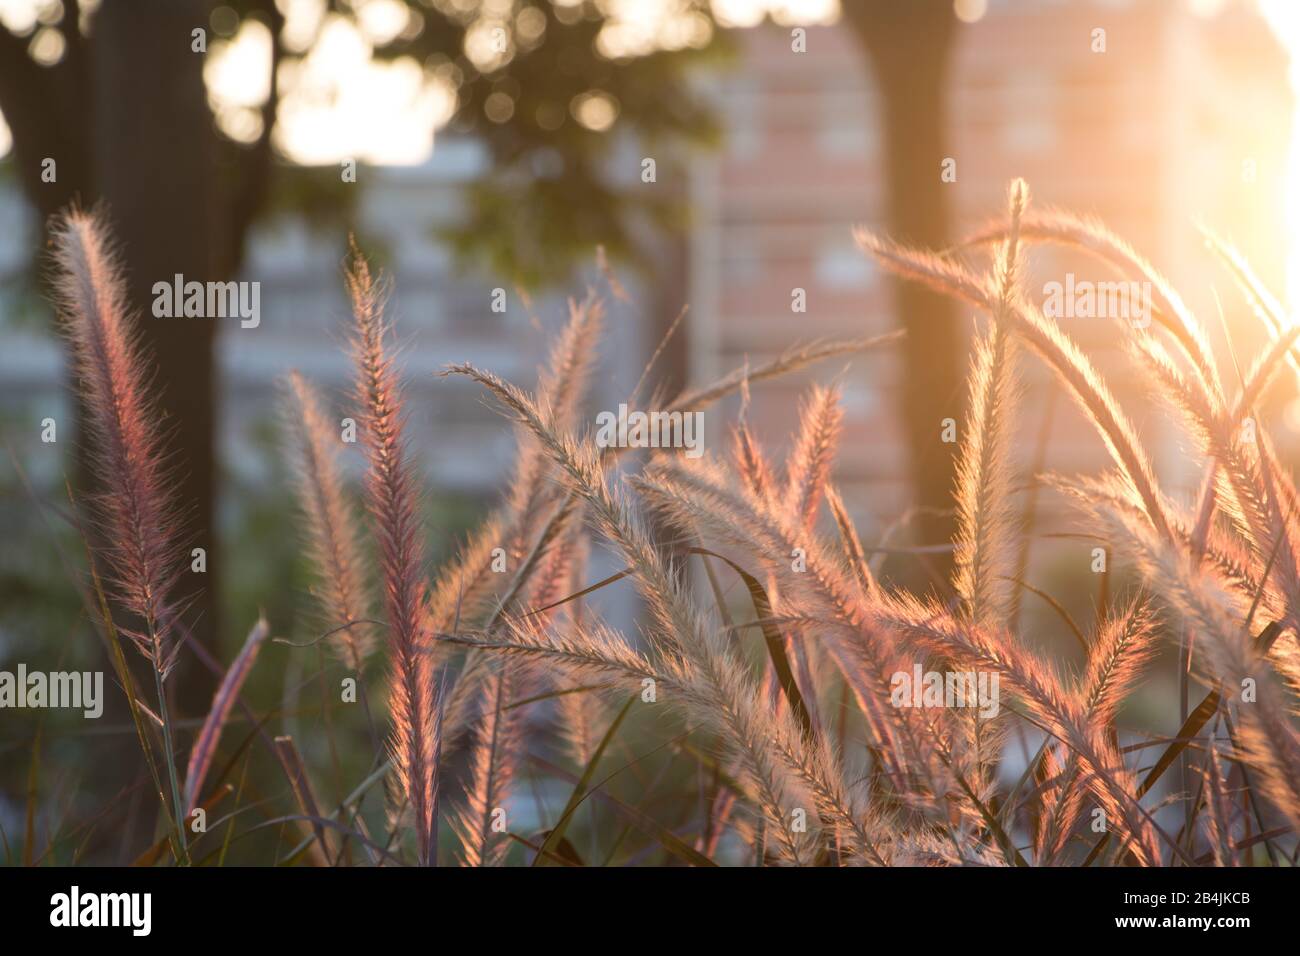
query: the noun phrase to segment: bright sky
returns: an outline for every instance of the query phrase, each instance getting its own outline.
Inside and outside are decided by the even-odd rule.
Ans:
[[[422,27],[419,15],[400,0],[351,0],[356,20],[326,14],[324,0],[275,0],[286,19],[285,44],[301,61],[283,64],[279,77],[281,103],[275,136],[278,149],[295,161],[317,165],[352,158],[374,163],[398,165],[422,163],[432,152],[434,132],[450,118],[455,106],[453,86],[410,57],[383,64],[371,61],[373,45]],[[218,125],[231,137],[250,142],[262,132],[259,107],[269,91],[271,35],[266,26],[247,21],[232,38],[210,31],[205,76]],[[684,0],[595,0],[608,19],[597,45],[609,57],[634,56],[656,49],[706,45],[714,27]],[[514,22],[504,35],[523,42],[540,37],[545,18],[518,16],[514,0],[457,0],[478,10],[479,18],[466,36],[466,55],[478,65],[487,66],[512,54],[497,52],[495,28]],[[725,26],[753,26],[769,14],[779,23],[808,25],[833,21],[839,14],[839,0],[710,0],[716,22]],[[56,63],[64,51],[61,0],[0,0],[0,23],[15,33],[32,36],[29,50],[36,59]],[[594,91],[573,104],[576,118],[594,128],[607,128],[617,115],[617,106]],[[0,116],[0,158],[11,149],[10,133]],[[557,8],[572,7],[581,0],[550,0]],[[217,7],[211,26],[223,23],[223,8]],[[99,0],[83,0],[83,7],[93,10]]]

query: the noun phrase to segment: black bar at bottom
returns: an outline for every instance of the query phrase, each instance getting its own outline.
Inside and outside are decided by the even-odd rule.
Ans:
[[[69,937],[130,947],[143,944],[223,946],[258,944],[392,945],[403,936],[436,947],[477,938],[494,950],[516,942],[566,946],[605,945],[617,939],[640,946],[753,941],[770,947],[778,937],[802,942],[802,949],[892,937],[901,932],[923,941],[1014,940],[1023,932],[1053,933],[1037,939],[1133,938],[1182,940],[1192,935],[1228,940],[1260,930],[1277,934],[1294,925],[1297,880],[1291,869],[952,869],[832,870],[552,869],[540,870],[290,869],[0,869],[0,920],[6,945],[30,936]]]

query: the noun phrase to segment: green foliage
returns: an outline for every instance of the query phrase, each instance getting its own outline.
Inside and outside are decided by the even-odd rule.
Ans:
[[[454,5],[438,0],[431,9],[416,4],[425,26],[414,38],[400,38],[375,52],[380,57],[414,56],[455,85],[459,103],[450,130],[475,134],[489,149],[491,174],[469,187],[467,220],[439,234],[450,242],[462,262],[484,265],[529,289],[566,279],[573,265],[600,243],[615,257],[639,264],[645,257],[636,236],[637,222],[663,230],[682,226],[684,190],[662,174],[654,185],[640,182],[640,157],[655,156],[661,170],[672,168],[684,148],[714,145],[721,136],[717,120],[691,82],[694,67],[726,61],[731,48],[725,37],[715,37],[705,49],[664,50],[633,58],[610,60],[597,51],[597,37],[605,21],[587,4],[579,16],[562,16],[553,3],[518,4],[510,28],[507,62],[482,70],[466,52],[466,35],[477,20],[477,11],[459,13]],[[575,118],[576,104],[592,92],[605,95],[616,105],[617,118],[607,130],[590,129]],[[544,28],[532,41],[518,26],[528,19],[527,10],[544,14]],[[642,152],[621,157],[634,142]]]

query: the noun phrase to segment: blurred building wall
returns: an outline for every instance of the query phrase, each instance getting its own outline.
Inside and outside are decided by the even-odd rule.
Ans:
[[[450,362],[468,361],[530,388],[548,353],[550,339],[568,317],[567,291],[536,296],[527,305],[514,287],[490,276],[457,268],[433,230],[455,220],[463,183],[486,172],[486,155],[471,142],[448,137],[423,166],[367,168],[359,212],[359,232],[382,244],[385,268],[392,273],[391,315],[406,377],[412,444],[427,456],[424,463],[433,486],[487,499],[507,481],[514,445],[509,424],[487,404],[481,389],[461,379],[437,379],[437,371]],[[236,477],[252,481],[267,473],[267,463],[258,438],[276,417],[277,382],[294,367],[321,386],[342,415],[351,404],[352,367],[348,351],[349,311],[341,280],[347,237],[310,226],[303,218],[289,215],[260,225],[252,233],[241,279],[260,282],[261,321],[256,328],[241,328],[238,320],[144,318],[148,321],[225,321],[219,343],[222,395],[219,461]],[[15,416],[38,410],[64,420],[68,414],[62,352],[42,313],[20,323],[6,317],[0,354],[0,405]],[[603,364],[593,383],[598,408],[609,406],[639,376],[647,348],[639,341],[637,319],[615,305],[611,311]],[[0,190],[0,216],[15,227],[0,234],[0,271],[14,284],[27,266],[33,222],[16,188]],[[492,292],[505,288],[507,308],[503,314],[491,310]],[[596,282],[594,255],[582,278]],[[639,291],[634,276],[623,277],[634,295]],[[36,439],[36,430],[21,429],[21,437]],[[573,295],[581,296],[581,277]]]

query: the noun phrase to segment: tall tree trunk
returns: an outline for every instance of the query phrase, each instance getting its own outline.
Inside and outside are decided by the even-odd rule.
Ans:
[[[941,162],[950,155],[946,139],[947,78],[954,24],[951,0],[855,0],[844,5],[845,17],[873,68],[883,110],[888,232],[895,238],[922,246],[943,247],[950,239],[949,185],[940,181]],[[925,508],[916,525],[920,544],[949,543],[956,525],[951,513],[956,446],[941,442],[941,422],[948,417],[963,422],[963,348],[956,310],[949,300],[914,283],[894,282],[896,308],[907,333],[902,347],[904,362],[901,417],[905,425],[915,503]],[[950,555],[930,555],[932,567],[947,580],[951,567]]]
[[[138,312],[142,341],[156,362],[155,386],[179,506],[185,515],[190,547],[206,549],[207,572],[186,575],[183,593],[190,603],[186,618],[195,640],[212,649],[218,626],[217,540],[214,533],[215,493],[214,429],[216,409],[214,341],[218,320],[211,318],[159,318],[152,316],[152,284],[180,275],[199,281],[217,280],[218,233],[213,189],[216,143],[202,76],[203,54],[192,51],[191,30],[207,26],[207,4],[199,0],[106,0],[96,17],[93,65],[94,179],[128,270],[128,295]],[[181,714],[192,716],[206,710],[213,683],[210,673],[184,654],[173,691]]]

